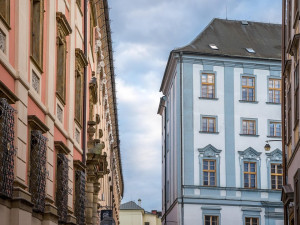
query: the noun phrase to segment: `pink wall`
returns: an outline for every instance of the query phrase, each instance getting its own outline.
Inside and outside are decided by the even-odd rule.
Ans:
[[[1,63],[0,65],[0,79],[12,92],[16,92],[15,91],[14,79],[2,65]]]

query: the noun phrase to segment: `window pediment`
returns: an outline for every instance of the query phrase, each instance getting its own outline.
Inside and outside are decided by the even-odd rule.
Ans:
[[[242,151],[238,151],[238,152],[241,158],[242,157],[244,159],[253,159],[258,160],[256,159],[260,158],[261,152],[257,152],[256,150],[251,147],[247,148],[246,150]]]
[[[62,35],[63,36],[67,36],[72,33],[72,31],[71,26],[70,26],[68,21],[65,15],[60,12],[57,12],[56,15],[57,24],[58,34]]]
[[[77,48],[75,49],[76,63],[76,70],[79,66],[79,68],[82,68],[88,65],[88,59],[87,61],[86,57],[84,53],[81,49]]]
[[[222,150],[219,150],[215,148],[215,147],[210,144],[208,145],[207,146],[203,148],[199,148],[198,150],[201,155],[202,153],[204,157],[214,157],[219,156],[219,155]]]
[[[278,149],[276,149],[273,151],[269,153],[266,153],[266,156],[272,161],[282,161],[282,152],[281,150],[277,148]]]

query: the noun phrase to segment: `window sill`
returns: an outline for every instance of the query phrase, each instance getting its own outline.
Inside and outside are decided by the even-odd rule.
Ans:
[[[212,100],[216,101],[220,99],[216,98],[213,98],[203,97],[199,97],[199,99],[204,100]]]
[[[251,101],[243,100],[239,100],[240,103],[245,103],[258,104],[258,101]]]
[[[283,137],[281,136],[266,136],[269,138],[277,138],[281,139]]]
[[[275,105],[281,105],[281,103],[270,102],[266,102],[266,104]]]
[[[206,134],[219,134],[219,132],[211,132],[203,131],[199,131],[199,133]]]
[[[255,137],[259,137],[259,135],[247,134],[239,134],[240,136],[244,136]]]

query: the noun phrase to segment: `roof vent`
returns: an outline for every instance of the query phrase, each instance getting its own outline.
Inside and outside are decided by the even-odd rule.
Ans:
[[[240,22],[243,24],[241,25],[248,25],[248,21],[244,20]]]
[[[256,53],[254,49],[252,48],[246,48],[247,52],[252,53]]]
[[[214,44],[209,44],[210,48],[214,50],[218,50],[218,47]]]

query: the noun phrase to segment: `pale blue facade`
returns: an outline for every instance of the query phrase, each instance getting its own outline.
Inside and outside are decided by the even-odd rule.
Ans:
[[[170,57],[161,89],[165,97],[161,101],[159,112],[162,116],[162,145],[163,167],[162,192],[163,224],[200,225],[204,224],[204,215],[216,215],[219,219],[219,225],[236,224],[245,224],[245,218],[252,217],[259,218],[259,225],[278,225],[283,224],[283,210],[281,200],[281,190],[271,190],[271,176],[270,167],[271,163],[281,164],[281,141],[271,143],[272,149],[268,152],[264,151],[265,140],[278,139],[270,136],[269,127],[270,121],[281,121],[281,104],[271,104],[268,99],[268,82],[270,78],[280,78],[281,64],[280,60],[270,60],[199,55],[176,52],[172,52]],[[215,74],[215,97],[211,99],[206,99],[201,96],[201,75],[204,71]],[[257,181],[255,190],[244,188],[243,161],[256,163],[257,172],[256,177]],[[203,159],[213,159],[216,163],[216,186],[203,186]],[[255,101],[251,102],[242,101],[241,80],[242,75],[252,76],[255,80]],[[216,118],[216,133],[201,132],[201,121],[204,115]],[[256,133],[252,135],[243,135],[241,121],[248,118],[256,121]]]

